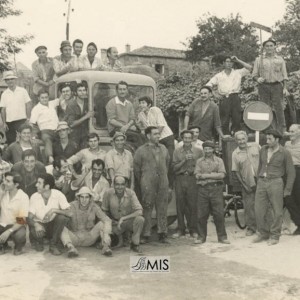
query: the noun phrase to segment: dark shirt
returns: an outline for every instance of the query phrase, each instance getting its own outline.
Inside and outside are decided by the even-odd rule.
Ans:
[[[23,150],[18,141],[16,141],[8,146],[5,150],[3,154],[3,160],[4,160],[13,164],[17,164],[16,163],[21,161],[22,160],[22,156]],[[37,160],[42,161],[42,160],[39,143],[36,141],[32,141],[31,145],[37,156]]]
[[[77,153],[79,150],[74,142],[70,140],[69,141],[67,145],[64,150],[63,148],[59,140],[53,143],[53,156],[56,157],[60,157],[62,156],[68,159],[69,158],[73,155]]]
[[[203,141],[208,140],[212,140],[214,135],[214,129],[221,128],[221,123],[219,113],[219,108],[214,102],[210,101],[209,105],[202,116],[202,102],[199,98],[191,103],[190,107],[186,113],[186,115],[190,117],[189,126],[197,126],[201,128],[199,139]]]
[[[174,166],[182,162],[185,158],[187,154],[192,154],[194,159],[188,160],[181,166],[181,168],[176,171],[175,174],[178,175],[186,173],[187,173],[193,176],[196,163],[197,160],[201,157],[203,157],[203,151],[200,149],[191,145],[191,147],[187,148],[183,145],[175,149],[174,153],[173,154],[173,166]]]
[[[24,167],[23,163],[22,161],[17,163],[13,166],[11,172],[15,172],[20,174],[22,178],[22,183],[21,181],[20,187],[29,197],[37,191],[36,185],[37,181],[39,175],[42,174],[46,173],[46,170],[44,166],[41,162],[37,161],[35,166],[32,172],[28,173]]]
[[[286,176],[286,183],[285,190],[291,193],[293,185],[295,178],[295,169],[293,165],[292,157],[288,150],[284,149],[280,144],[279,149],[274,153],[273,153],[268,163],[268,145],[264,145],[261,149],[259,155],[259,160],[258,173],[260,177],[264,177],[266,174],[266,177],[271,179],[274,178],[281,178]]]

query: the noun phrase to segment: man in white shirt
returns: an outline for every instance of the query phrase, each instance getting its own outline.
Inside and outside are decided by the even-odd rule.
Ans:
[[[31,107],[31,100],[27,92],[24,88],[17,86],[16,76],[13,71],[7,71],[3,73],[3,78],[8,87],[2,94],[0,103],[2,122],[3,120],[3,126],[6,132],[7,145],[15,142],[16,138],[16,133],[20,125],[24,123],[30,117]]]
[[[65,197],[64,194],[57,190],[53,189],[55,184],[53,176],[49,174],[39,175],[36,186],[37,188],[37,193],[33,194],[30,199],[28,222],[30,230],[30,239],[33,243],[36,251],[44,251],[43,238],[46,235],[50,240],[50,244],[49,251],[54,255],[60,255],[61,251],[57,248],[60,241],[61,234],[71,215],[70,210],[70,206]]]
[[[216,85],[218,89],[218,94],[216,95],[220,102],[219,103],[220,115],[223,134],[227,135],[233,133],[241,129],[240,127],[241,117],[241,101],[238,94],[240,93],[241,87],[241,81],[243,77],[249,74],[252,69],[251,65],[246,63],[234,56],[228,56],[224,58],[224,70],[213,77],[206,85],[211,87]],[[234,61],[239,63],[245,68],[239,69],[233,69],[233,65]],[[232,124],[231,129],[229,127],[231,119]]]
[[[56,111],[57,101],[53,100],[54,101],[49,101],[49,91],[40,91],[38,94],[39,102],[32,110],[31,114],[30,123],[37,126],[41,133],[41,138],[44,143],[45,148],[45,152],[47,163],[53,163],[53,147],[52,145],[56,136],[56,128],[57,130],[59,120]]]
[[[7,172],[5,175],[4,181],[0,188],[0,205],[1,209],[0,218],[0,251],[3,255],[8,248],[7,243],[8,239],[12,239],[15,245],[14,251],[14,255],[18,255],[22,254],[22,249],[26,242],[26,230],[25,225],[28,214],[29,200],[28,196],[19,188],[20,183],[22,179],[20,175],[16,173]]]

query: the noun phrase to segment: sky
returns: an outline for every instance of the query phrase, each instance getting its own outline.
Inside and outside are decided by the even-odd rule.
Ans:
[[[240,14],[244,22],[255,22],[270,27],[274,26],[275,22],[283,17],[285,6],[285,0],[116,0],[112,1],[106,0],[71,0],[73,11],[70,16],[70,40],[77,38],[83,39],[85,46],[90,42],[96,42],[98,49],[116,46],[120,53],[125,52],[125,45],[130,44],[132,50],[145,45],[164,48],[185,49],[184,45],[189,37],[197,34],[196,20],[208,13],[221,17],[226,17],[232,14]],[[23,14],[17,17],[11,17],[1,22],[1,26],[7,29],[11,35],[33,34],[35,38],[27,45],[23,47],[23,53],[17,55],[17,60],[29,67],[36,58],[34,50],[38,45],[46,45],[48,49],[48,54],[52,57],[59,54],[60,42],[66,38],[66,17],[62,15],[67,12],[67,2],[63,0],[15,0],[15,7],[22,10]],[[269,38],[269,33],[264,33],[263,39]]]

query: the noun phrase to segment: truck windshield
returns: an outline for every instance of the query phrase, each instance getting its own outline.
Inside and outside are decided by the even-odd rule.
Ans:
[[[104,83],[96,83],[93,88],[92,96],[93,98],[93,103],[95,114],[94,123],[94,127],[98,129],[107,127],[107,118],[106,111],[105,107],[109,100],[116,96],[116,84]],[[138,99],[143,96],[149,96],[153,101],[154,97],[154,89],[150,86],[133,85],[129,85],[128,90],[129,90],[129,94],[127,99],[132,102],[137,115],[139,111],[138,107],[138,103],[139,105]]]

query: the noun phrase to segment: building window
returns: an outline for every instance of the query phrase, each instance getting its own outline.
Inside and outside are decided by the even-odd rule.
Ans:
[[[162,75],[163,75],[165,70],[164,69],[164,64],[155,64],[155,71]]]

